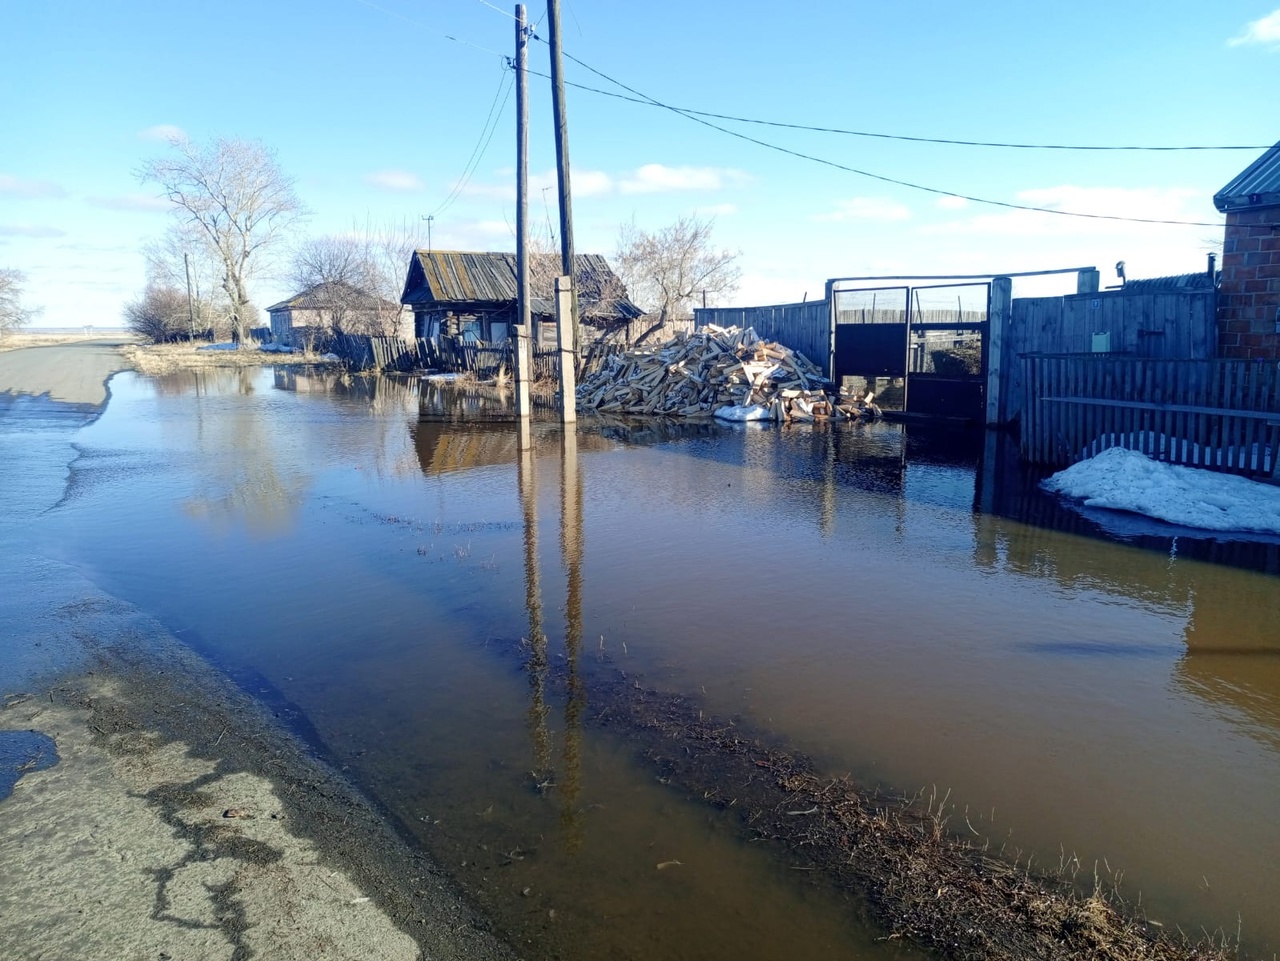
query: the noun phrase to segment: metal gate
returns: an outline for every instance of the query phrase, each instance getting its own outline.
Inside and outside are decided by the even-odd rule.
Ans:
[[[989,313],[989,282],[941,285],[864,288],[833,291],[833,379],[842,386],[848,378],[861,378],[867,390],[875,390],[880,406],[922,416],[982,419],[987,365],[986,337]]]

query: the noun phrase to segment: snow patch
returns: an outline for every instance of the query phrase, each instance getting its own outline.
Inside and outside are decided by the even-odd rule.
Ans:
[[[1237,531],[1280,534],[1280,487],[1233,475],[1157,462],[1137,451],[1113,446],[1042,481],[1044,489],[1081,501],[1085,507],[1135,512],[1181,526],[1214,531]]]
[[[768,420],[773,418],[771,408],[757,404],[746,406],[724,406],[714,410],[714,416],[718,419],[739,422]]]

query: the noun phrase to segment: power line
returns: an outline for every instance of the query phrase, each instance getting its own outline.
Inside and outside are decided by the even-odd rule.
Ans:
[[[465,188],[491,142],[509,98],[514,77],[504,67],[486,120],[476,144],[462,174],[447,197],[429,216],[434,217],[450,207]],[[506,96],[502,95],[505,86]],[[498,105],[501,96],[501,106]]]
[[[690,120],[738,139],[791,156],[879,181],[929,193],[1002,208],[1089,219],[1163,225],[1221,227],[1221,222],[1200,222],[1165,219],[1128,217],[1117,215],[1095,214],[1054,209],[989,199],[915,183],[871,172],[781,146],[725,127],[651,97],[609,76],[565,51],[564,56],[590,72],[655,106],[665,109]]]
[[[642,95],[630,96],[583,84],[566,81],[566,85],[589,92],[645,106],[659,106],[684,115],[802,131],[931,144],[993,148],[1074,151],[1137,151],[1160,152],[1266,150],[1272,145],[1189,145],[1167,146],[1126,145],[1034,144],[936,138],[800,124],[731,115],[661,104]],[[592,69],[566,53],[565,56],[590,70]],[[546,78],[546,74],[530,69],[533,74]]]

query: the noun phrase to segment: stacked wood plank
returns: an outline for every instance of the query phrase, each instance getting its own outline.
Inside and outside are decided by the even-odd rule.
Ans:
[[[751,328],[725,328],[709,325],[689,334],[680,334],[658,347],[637,349],[614,356],[601,369],[584,379],[577,391],[578,407],[603,413],[691,417],[712,417],[717,411],[753,409],[751,414],[736,419],[803,420],[859,416],[871,412],[863,405],[830,397],[827,392],[828,383],[822,372],[803,355],[780,344],[761,340]]]

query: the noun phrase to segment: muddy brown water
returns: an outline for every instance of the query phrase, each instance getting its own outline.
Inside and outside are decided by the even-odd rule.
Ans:
[[[1106,536],[1102,526],[1022,487],[1004,505],[982,498],[982,439],[885,424],[799,429],[583,423],[568,448],[550,423],[537,423],[533,455],[523,463],[503,402],[427,383],[259,370],[115,376],[107,412],[78,433],[64,500],[35,528],[46,550],[83,568],[109,590],[145,608],[300,726],[441,861],[531,956],[574,958],[904,958],[912,954],[867,921],[855,895],[829,889],[774,848],[748,840],[735,818],[663,783],[626,738],[592,725],[592,680],[620,667],[650,687],[683,695],[812,756],[822,768],[892,792],[949,792],[953,827],[1052,868],[1077,860],[1083,876],[1123,874],[1123,889],[1166,925],[1238,932],[1252,954],[1280,952],[1280,608],[1276,544],[1210,541],[1150,526]]]

